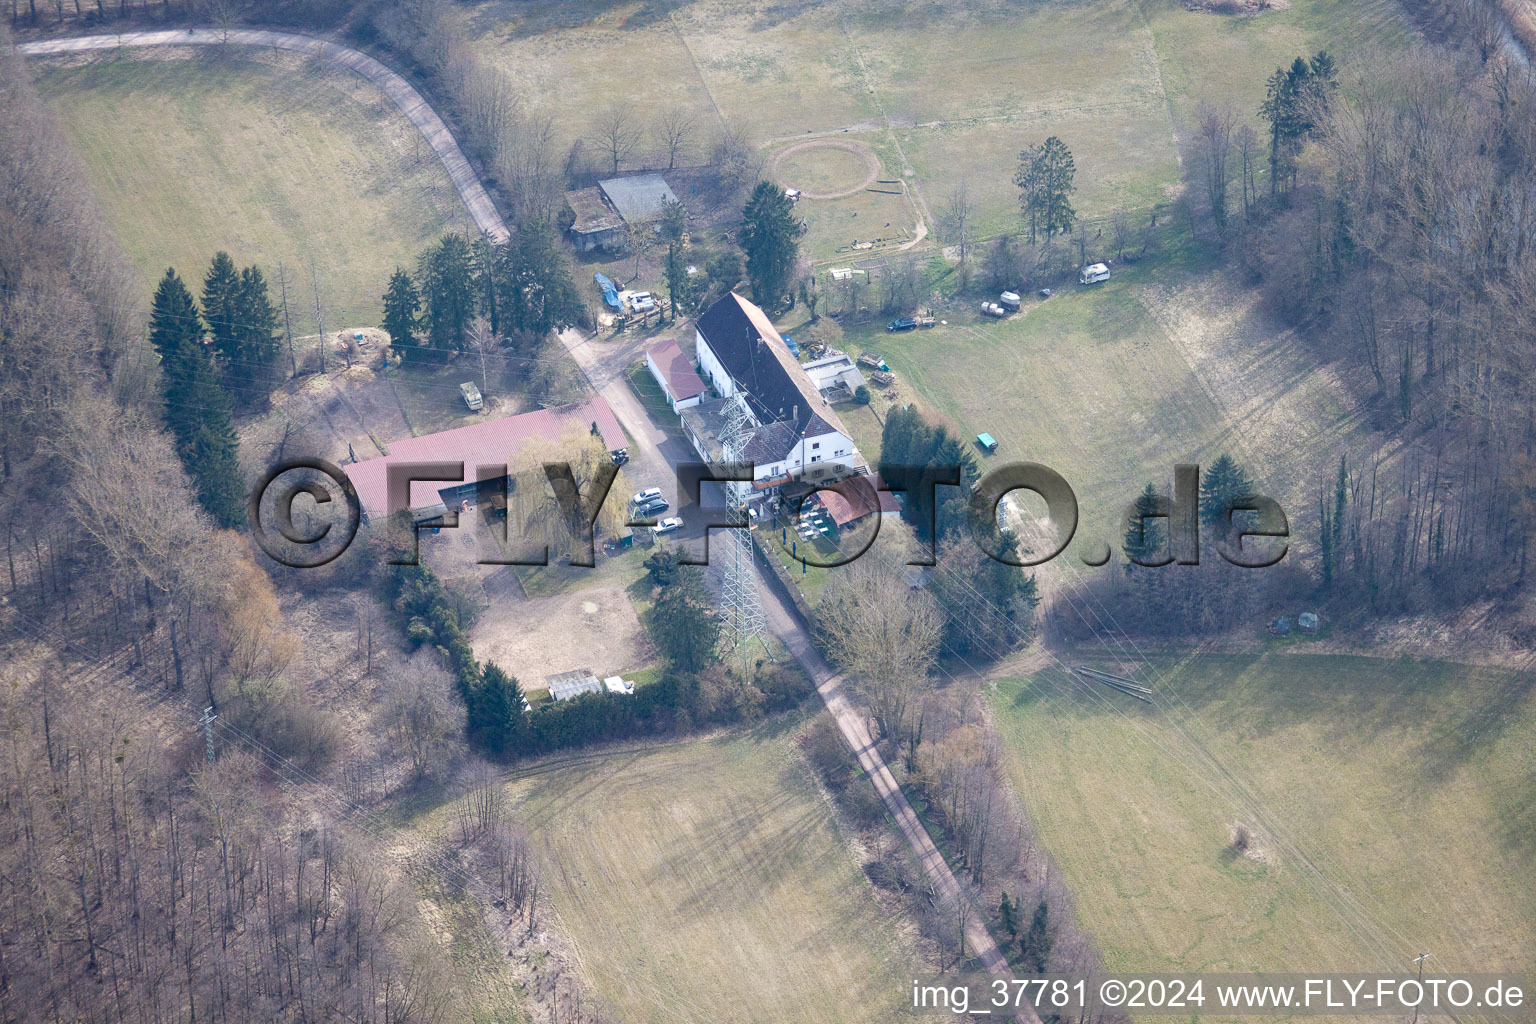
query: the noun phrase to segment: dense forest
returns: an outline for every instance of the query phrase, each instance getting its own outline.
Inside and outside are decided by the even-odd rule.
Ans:
[[[1536,398],[1529,384],[1536,348],[1536,265],[1529,256],[1536,239],[1536,95],[1528,72],[1476,46],[1455,50],[1424,45],[1408,56],[1367,56],[1338,68],[1339,87],[1304,111],[1306,145],[1289,159],[1296,167],[1273,201],[1273,210],[1241,241],[1273,304],[1313,339],[1323,358],[1340,358],[1362,371],[1367,408],[1401,450],[1362,465],[1330,464],[1318,484],[1318,549],[1327,552],[1326,585],[1355,599],[1386,607],[1461,602],[1494,588],[1524,582],[1536,485],[1531,454],[1536,435]]]
[[[70,152],[43,112],[19,58],[0,29],[0,506],[5,513],[7,597],[2,613],[13,643],[5,672],[0,728],[6,752],[0,771],[0,1013],[6,1020],[290,1020],[341,1017],[363,1021],[427,1021],[441,1016],[440,967],[430,946],[414,941],[397,883],[360,838],[291,803],[266,768],[273,758],[323,756],[330,741],[324,723],[280,681],[292,650],[269,578],[249,561],[244,539],[220,529],[198,503],[166,422],[165,387],[176,384],[147,343],[142,301],[100,223]],[[196,715],[206,705],[217,706],[225,755],[206,766]]]

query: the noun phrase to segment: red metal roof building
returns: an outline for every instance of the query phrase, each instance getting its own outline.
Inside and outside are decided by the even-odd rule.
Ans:
[[[676,340],[668,338],[658,342],[646,350],[646,362],[650,372],[660,386],[674,412],[697,405],[706,394],[706,386],[695,370],[691,361],[681,350]]]
[[[458,493],[474,491],[478,466],[505,466],[530,439],[553,443],[573,429],[591,431],[595,427],[608,451],[617,451],[627,446],[626,435],[605,399],[600,396],[585,402],[537,410],[391,443],[389,454],[346,466],[345,471],[357,491],[365,515],[372,519],[387,516],[387,470],[390,465],[432,462],[463,462],[464,476],[463,484],[420,481],[411,484],[410,508],[418,510],[458,500]]]

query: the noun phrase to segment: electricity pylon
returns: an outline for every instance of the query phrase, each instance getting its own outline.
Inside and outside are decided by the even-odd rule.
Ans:
[[[726,642],[742,659],[743,679],[751,679],[750,654],[753,646],[760,646],[765,654],[770,654],[765,637],[766,626],[759,593],[745,495],[738,484],[733,482],[722,485],[733,528],[726,531],[723,571],[722,605],[726,616]],[[739,393],[725,400],[725,424],[720,434],[723,462],[738,464],[742,459],[751,422],[743,399]]]

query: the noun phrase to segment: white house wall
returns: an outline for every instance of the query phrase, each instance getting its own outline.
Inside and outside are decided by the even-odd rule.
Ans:
[[[669,382],[650,354],[646,353],[646,363],[649,371],[662,390],[674,412],[679,413],[685,409],[697,406],[703,399],[703,393],[681,401],[678,401],[671,391]]]
[[[734,395],[736,391],[735,383],[701,333],[696,330],[696,352],[700,365],[700,375],[715,391],[721,398],[728,398]]]

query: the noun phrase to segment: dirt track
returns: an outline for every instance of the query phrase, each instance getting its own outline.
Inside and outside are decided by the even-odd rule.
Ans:
[[[802,189],[801,193],[804,198],[820,200],[837,199],[858,193],[876,182],[881,171],[880,158],[865,144],[856,140],[817,138],[793,144],[778,151],[772,157],[770,173],[776,181],[788,185],[779,174],[779,168],[783,158],[806,149],[819,148],[833,148],[853,153],[863,158],[866,165],[867,174],[865,180],[850,188],[833,192],[818,192]]]

